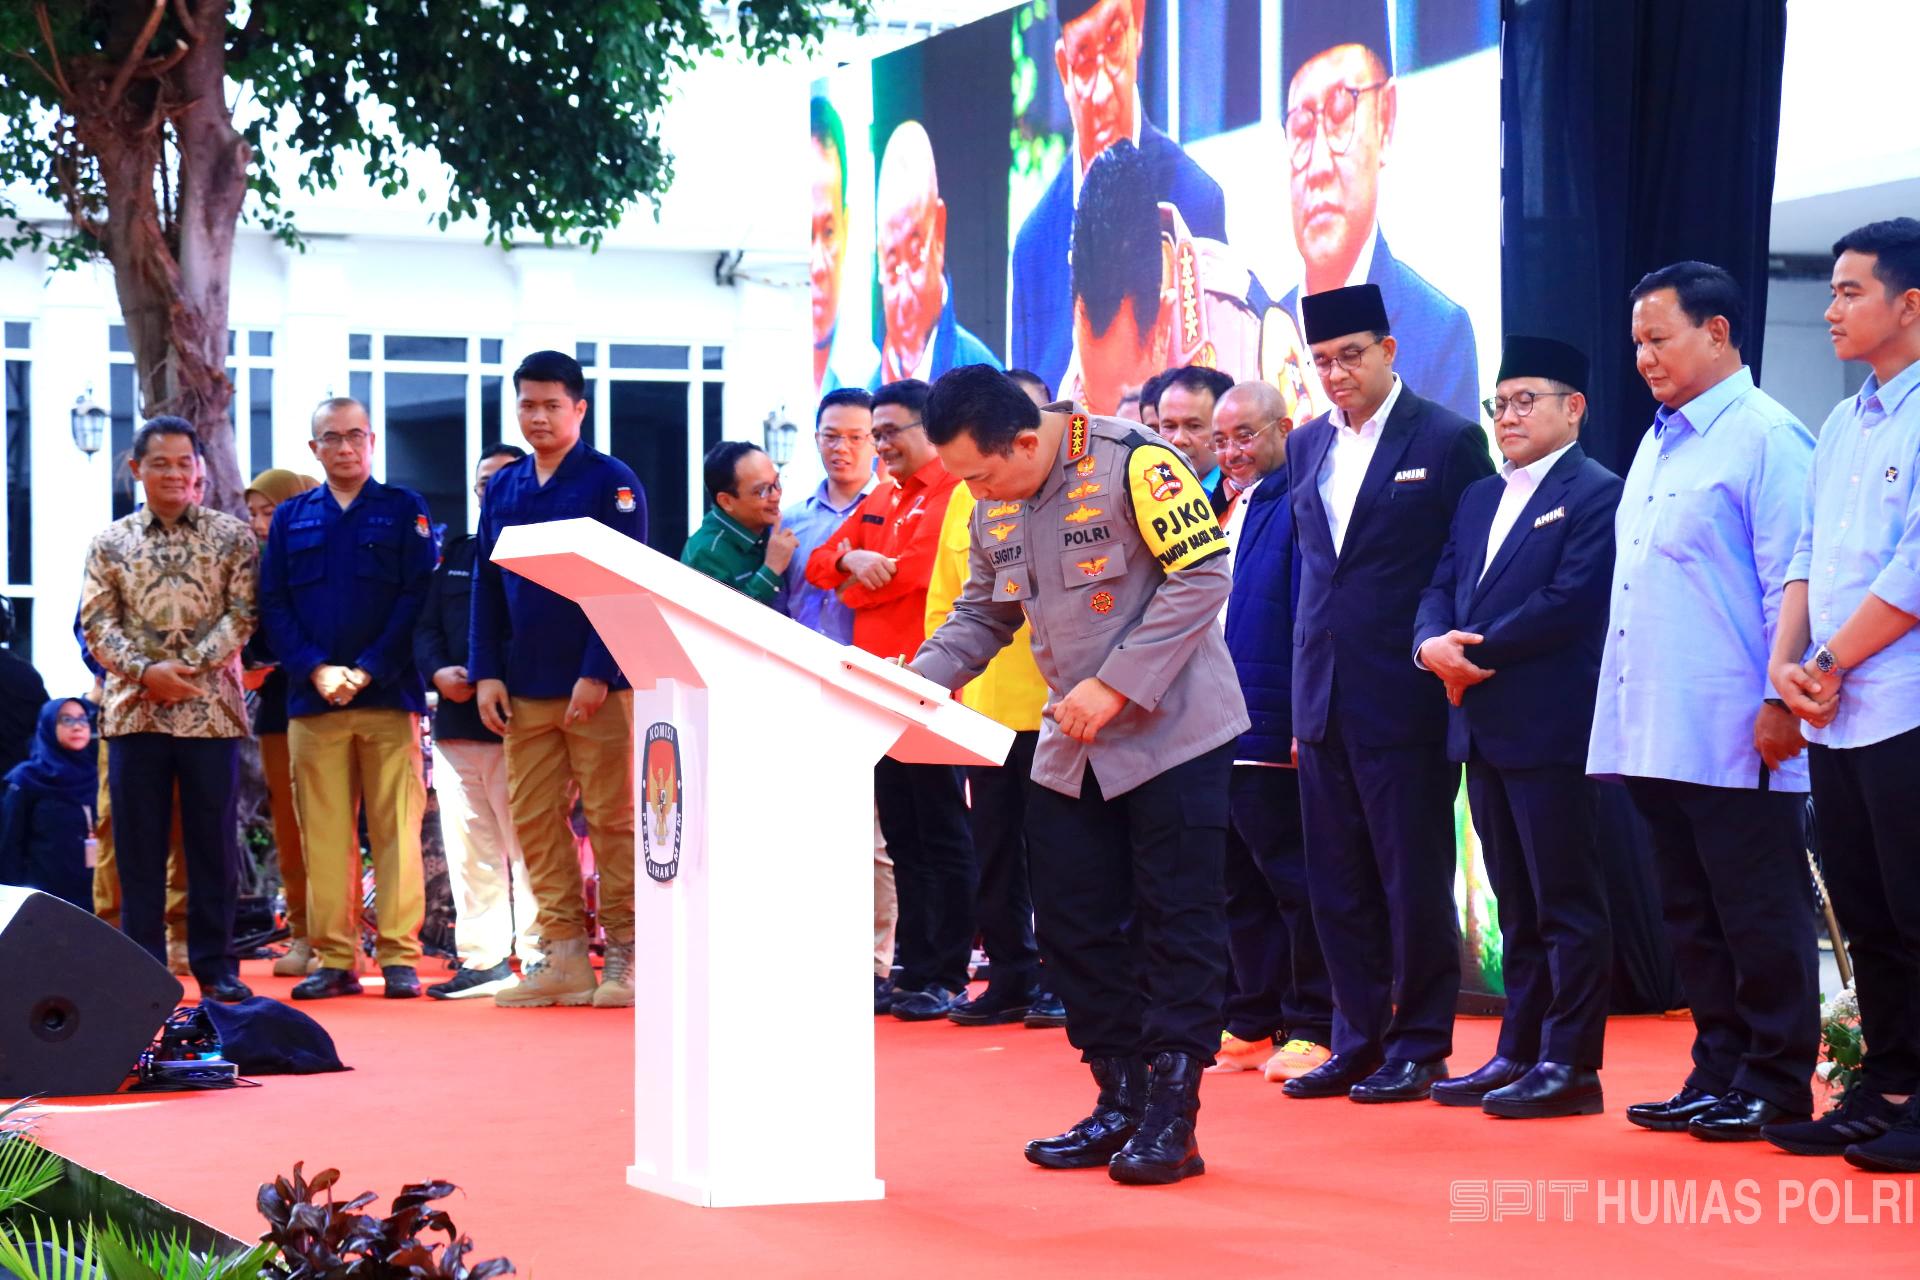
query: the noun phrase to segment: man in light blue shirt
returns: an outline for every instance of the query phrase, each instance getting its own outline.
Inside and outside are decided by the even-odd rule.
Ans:
[[[1769,1126],[1766,1139],[1795,1154],[1844,1155],[1854,1165],[1878,1171],[1919,1172],[1920,1168],[1920,956],[1920,808],[1913,802],[1920,773],[1920,557],[1920,220],[1901,218],[1860,227],[1837,242],[1827,319],[1836,356],[1869,364],[1873,371],[1858,394],[1836,405],[1822,430],[1806,492],[1804,524],[1786,580],[1779,633],[1773,652],[1773,682],[1785,704],[1806,722],[1815,817],[1826,882],[1853,956],[1865,1045],[1861,1079],[1832,1113],[1818,1121]]]
[[[804,574],[808,557],[844,522],[874,483],[875,450],[871,427],[871,396],[858,387],[832,390],[822,398],[816,412],[816,440],[826,477],[813,493],[782,511],[782,527],[793,532],[799,540],[773,607],[805,626],[846,645],[852,642],[853,613],[833,593],[808,583]]]
[[[1811,1113],[1810,1081],[1819,1046],[1817,964],[1803,831],[1807,782],[1798,723],[1784,707],[1769,703],[1768,661],[1799,526],[1813,441],[1802,423],[1756,387],[1740,356],[1746,309],[1742,288],[1720,267],[1685,261],[1644,276],[1632,293],[1636,366],[1661,406],[1626,476],[1616,522],[1616,561],[1587,767],[1592,776],[1624,781],[1651,831],[1669,941],[1694,1015],[1693,1071],[1672,1099],[1628,1107],[1631,1123],[1712,1140],[1755,1140],[1766,1122],[1806,1119]]]

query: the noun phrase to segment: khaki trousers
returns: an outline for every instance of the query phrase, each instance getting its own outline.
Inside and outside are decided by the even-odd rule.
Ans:
[[[290,940],[307,939],[307,873],[293,793],[290,752],[287,733],[259,735],[258,739],[269,802],[277,856],[286,897]]]
[[[535,930],[544,945],[587,937],[587,924],[579,853],[568,823],[570,782],[579,788],[599,878],[600,923],[610,943],[627,944],[633,941],[635,856],[632,692],[614,691],[590,721],[566,724],[567,698],[535,699],[513,697],[505,747],[509,804],[536,906]]]
[[[417,715],[403,710],[350,708],[292,719],[288,735],[295,803],[302,835],[307,875],[307,935],[325,968],[356,970],[362,899],[357,813],[364,805],[375,879],[378,925],[377,964],[416,967],[422,954],[417,934],[424,915],[424,872],[420,845],[425,798]]]
[[[99,783],[96,812],[97,860],[93,875],[92,898],[95,915],[116,929],[120,927],[121,889],[115,853],[108,783],[107,742],[106,737],[98,737]],[[187,881],[179,800],[176,788],[169,848],[165,918],[166,937],[169,945],[184,945],[186,941]]]

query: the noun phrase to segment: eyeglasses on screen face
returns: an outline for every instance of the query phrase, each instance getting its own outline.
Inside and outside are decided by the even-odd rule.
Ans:
[[[1364,94],[1384,88],[1387,81],[1360,86],[1338,85],[1329,88],[1318,102],[1303,103],[1289,111],[1285,118],[1292,168],[1297,172],[1306,168],[1310,160],[1316,133],[1324,134],[1329,154],[1336,156],[1345,155],[1355,138],[1359,101]]]

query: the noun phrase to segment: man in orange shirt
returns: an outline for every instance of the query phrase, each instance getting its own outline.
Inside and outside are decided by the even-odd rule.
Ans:
[[[941,524],[957,482],[943,467],[922,426],[929,386],[908,378],[881,386],[872,398],[873,439],[892,480],[876,486],[835,533],[809,557],[805,576],[815,586],[834,591],[854,615],[853,644],[881,657],[911,660],[924,640],[928,584],[938,552]],[[884,757],[876,767],[875,785],[880,824],[894,862],[899,904],[898,943],[901,967],[891,1012],[907,1021],[942,1020],[965,989],[974,930],[975,869],[961,774],[956,766],[906,765]]]

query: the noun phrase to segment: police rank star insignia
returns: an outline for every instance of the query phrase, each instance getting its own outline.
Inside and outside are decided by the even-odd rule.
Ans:
[[[1092,507],[1082,503],[1073,511],[1066,513],[1062,518],[1070,523],[1079,524],[1098,518],[1104,514],[1104,509]]]
[[[616,488],[615,499],[616,509],[623,513],[632,513],[636,507],[636,502],[634,494],[631,488],[624,486]]]
[[[1539,528],[1564,518],[1566,514],[1565,506],[1561,506],[1538,517],[1533,523],[1533,528]]]
[[[1089,438],[1088,421],[1084,414],[1075,414],[1070,417],[1069,428],[1069,448],[1068,457],[1070,461],[1078,461],[1087,455]]]
[[[1067,495],[1068,499],[1076,502],[1102,491],[1102,485],[1093,481],[1087,481],[1070,490]]]
[[[1007,537],[1018,528],[1017,522],[1007,521],[993,525],[987,527],[986,532],[993,536],[996,542],[1004,542]]]

